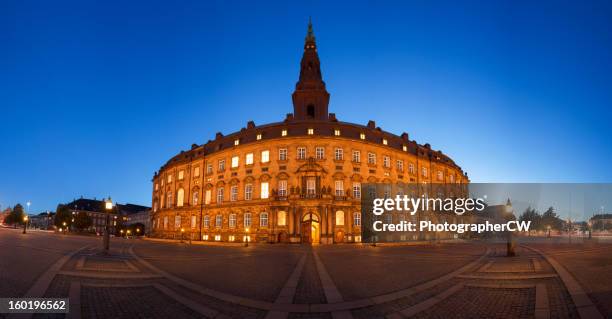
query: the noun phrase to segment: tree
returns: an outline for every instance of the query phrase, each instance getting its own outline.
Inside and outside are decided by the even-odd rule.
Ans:
[[[58,228],[64,228],[70,227],[71,223],[72,217],[70,209],[67,206],[59,204],[56,210],[56,214],[54,220],[54,225]],[[66,226],[63,226],[65,222]]]
[[[558,230],[562,230],[564,222],[561,220],[555,212],[553,207],[551,205],[542,215],[542,222],[543,226],[548,227],[552,229]]]
[[[92,223],[92,219],[87,213],[83,212],[79,212],[75,217],[74,222],[74,227],[81,231],[82,231],[92,226],[93,222]]]
[[[530,234],[532,230],[537,230],[541,229],[542,221],[542,216],[534,209],[530,207],[528,207],[519,217],[519,221],[524,222],[531,221],[530,227],[528,232],[530,236]]]
[[[9,224],[13,224],[15,227],[17,224],[21,224],[25,221],[23,219],[25,215],[24,213],[23,206],[20,204],[16,204],[9,214],[5,219],[5,223]]]

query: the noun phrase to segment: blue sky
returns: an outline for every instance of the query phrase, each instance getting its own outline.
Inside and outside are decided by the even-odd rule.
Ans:
[[[32,201],[31,211],[41,211],[78,197],[111,196],[117,201],[150,205],[151,176],[167,159],[194,143],[204,143],[218,131],[228,133],[242,128],[249,119],[259,124],[282,120],[292,109],[291,96],[297,77],[308,17],[312,16],[325,81],[331,94],[330,109],[341,120],[364,124],[372,118],[386,131],[410,134],[410,138],[442,150],[464,168],[475,182],[611,182],[612,130],[612,2],[551,1],[534,3],[529,1],[405,2],[339,1],[331,2],[179,1],[175,2],[135,1],[1,1],[0,6],[0,206]]]

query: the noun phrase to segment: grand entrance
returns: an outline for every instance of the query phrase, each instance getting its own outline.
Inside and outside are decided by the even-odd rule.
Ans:
[[[319,219],[317,215],[312,213],[308,213],[303,217],[301,225],[301,242],[309,244],[316,244],[320,243],[320,226]]]

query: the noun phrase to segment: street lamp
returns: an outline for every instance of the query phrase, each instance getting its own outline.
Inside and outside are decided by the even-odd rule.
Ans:
[[[103,253],[108,254],[110,242],[110,226],[109,228],[110,220],[110,214],[112,210],[113,206],[112,200],[111,199],[109,195],[108,199],[104,200],[105,205],[104,206],[106,214],[106,219],[104,231],[103,242]]]
[[[516,255],[515,248],[515,244],[512,231],[508,231],[507,238],[507,255],[508,257],[512,257]],[[508,220],[513,219],[514,215],[513,214],[513,209],[511,204],[510,199],[507,200],[506,209],[506,213]]]
[[[184,235],[185,229],[183,228],[180,229],[181,235],[181,237],[180,242],[183,243],[184,241]]]
[[[66,234],[68,230],[67,226],[66,228],[67,224],[68,223],[64,222],[62,224],[65,231],[64,234]]]
[[[28,215],[27,215],[23,217],[24,225],[23,234],[26,234],[26,229],[29,217],[28,219]]]
[[[547,227],[548,233],[547,237],[550,238],[551,236],[551,227],[549,224]]]
[[[249,243],[249,228],[246,228],[245,244],[245,247],[248,247]]]
[[[128,229],[126,233],[126,238],[129,238],[130,233],[131,235],[131,230]]]

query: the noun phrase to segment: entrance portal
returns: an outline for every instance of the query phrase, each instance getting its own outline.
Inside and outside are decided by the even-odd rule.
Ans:
[[[303,217],[301,225],[301,242],[309,244],[316,244],[320,243],[320,225],[318,216],[312,213],[308,213]]]

